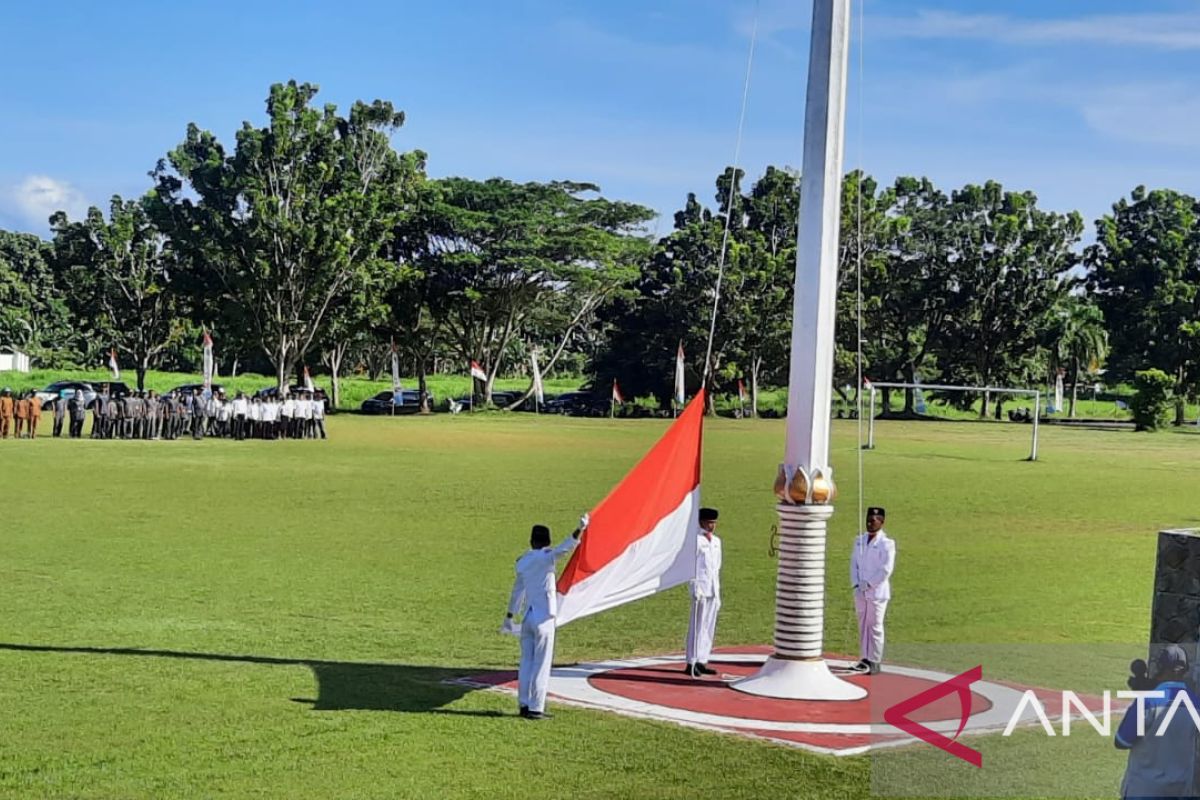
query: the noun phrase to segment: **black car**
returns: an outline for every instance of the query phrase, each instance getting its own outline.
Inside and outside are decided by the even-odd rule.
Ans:
[[[186,384],[175,387],[172,391],[182,395],[188,395],[193,394],[198,391],[203,393],[206,387],[201,383],[194,383],[192,384]],[[211,391],[214,396],[225,390],[223,385],[215,383],[211,385]]]
[[[401,392],[383,391],[361,403],[361,411],[366,414],[381,414],[386,415],[419,413],[421,409],[421,396],[419,391],[413,390],[402,390]],[[429,394],[429,399],[431,408],[434,401],[433,395]]]
[[[561,414],[575,416],[607,416],[611,410],[611,396],[588,391],[573,391],[548,399],[543,405],[543,410],[547,413]]]
[[[519,399],[524,393],[511,391],[493,391],[491,407],[497,409],[506,409]],[[482,408],[482,396],[474,397],[462,396],[454,400],[462,411],[470,411],[477,401]],[[532,410],[532,396],[514,410],[520,411]]]

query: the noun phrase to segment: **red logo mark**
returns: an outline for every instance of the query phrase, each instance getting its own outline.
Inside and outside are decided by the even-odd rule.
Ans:
[[[970,685],[974,682],[982,679],[982,666],[980,665],[888,708],[884,713],[884,720],[904,732],[944,751],[977,767],[982,767],[982,753],[955,741],[962,732],[968,720],[972,703]],[[961,714],[959,726],[953,737],[949,738],[909,718],[909,714],[950,694],[957,694],[960,704]]]

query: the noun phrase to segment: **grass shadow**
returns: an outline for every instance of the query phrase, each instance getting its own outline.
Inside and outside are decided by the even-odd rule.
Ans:
[[[160,658],[284,666],[305,666],[312,670],[317,683],[317,698],[290,698],[293,702],[309,704],[314,711],[374,710],[407,713],[426,713],[489,717],[509,716],[501,712],[450,709],[445,707],[478,688],[451,681],[488,672],[482,668],[448,668],[432,666],[284,658],[279,657],[130,648],[37,645],[0,642],[0,651],[54,654]]]

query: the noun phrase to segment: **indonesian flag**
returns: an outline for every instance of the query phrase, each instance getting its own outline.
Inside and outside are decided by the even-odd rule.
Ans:
[[[747,402],[747,396],[745,386],[743,380],[739,378],[737,384],[739,403],[743,405]]]
[[[701,452],[704,406],[703,388],[658,442],[590,514],[590,525],[557,583],[559,605],[557,626],[684,584],[695,577],[696,541],[699,531]]]
[[[865,376],[862,378],[863,384],[863,388],[869,391],[873,388],[870,379]]]
[[[1054,392],[1054,406],[1053,410],[1057,412],[1062,412],[1064,401],[1064,380],[1065,370],[1060,369],[1057,371]]]
[[[532,351],[530,352],[532,371],[533,389],[536,400],[539,404],[544,403],[544,388],[539,366],[537,360],[536,353]]]
[[[311,375],[308,367],[305,364],[303,372],[304,388],[309,392],[314,392],[315,389]]]
[[[206,390],[211,389],[214,373],[214,364],[213,341],[209,333],[205,330],[203,335],[202,348],[202,363],[203,385]]]
[[[483,381],[487,381],[487,375],[476,360],[472,360],[470,363],[470,373],[471,377]]]
[[[113,381],[119,380],[120,374],[117,359],[117,354],[115,349],[110,349],[110,357],[108,363]]]
[[[391,373],[393,384],[393,394],[399,394],[402,392],[402,386],[400,378],[400,371],[398,350],[394,340],[391,341]]]
[[[685,381],[684,377],[685,363],[684,352],[682,346],[682,341],[678,346],[675,369],[675,402],[681,407],[685,401]]]
[[[612,392],[612,402],[617,405],[621,405],[625,402],[623,396],[619,389],[619,387],[616,379],[614,378]]]

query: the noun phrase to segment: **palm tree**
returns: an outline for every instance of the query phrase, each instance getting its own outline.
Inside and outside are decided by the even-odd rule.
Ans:
[[[1108,336],[1101,310],[1082,295],[1069,293],[1064,295],[1056,312],[1056,321],[1051,351],[1054,368],[1065,367],[1072,383],[1069,416],[1074,419],[1076,413],[1077,389],[1081,369],[1103,360],[1108,354]]]

